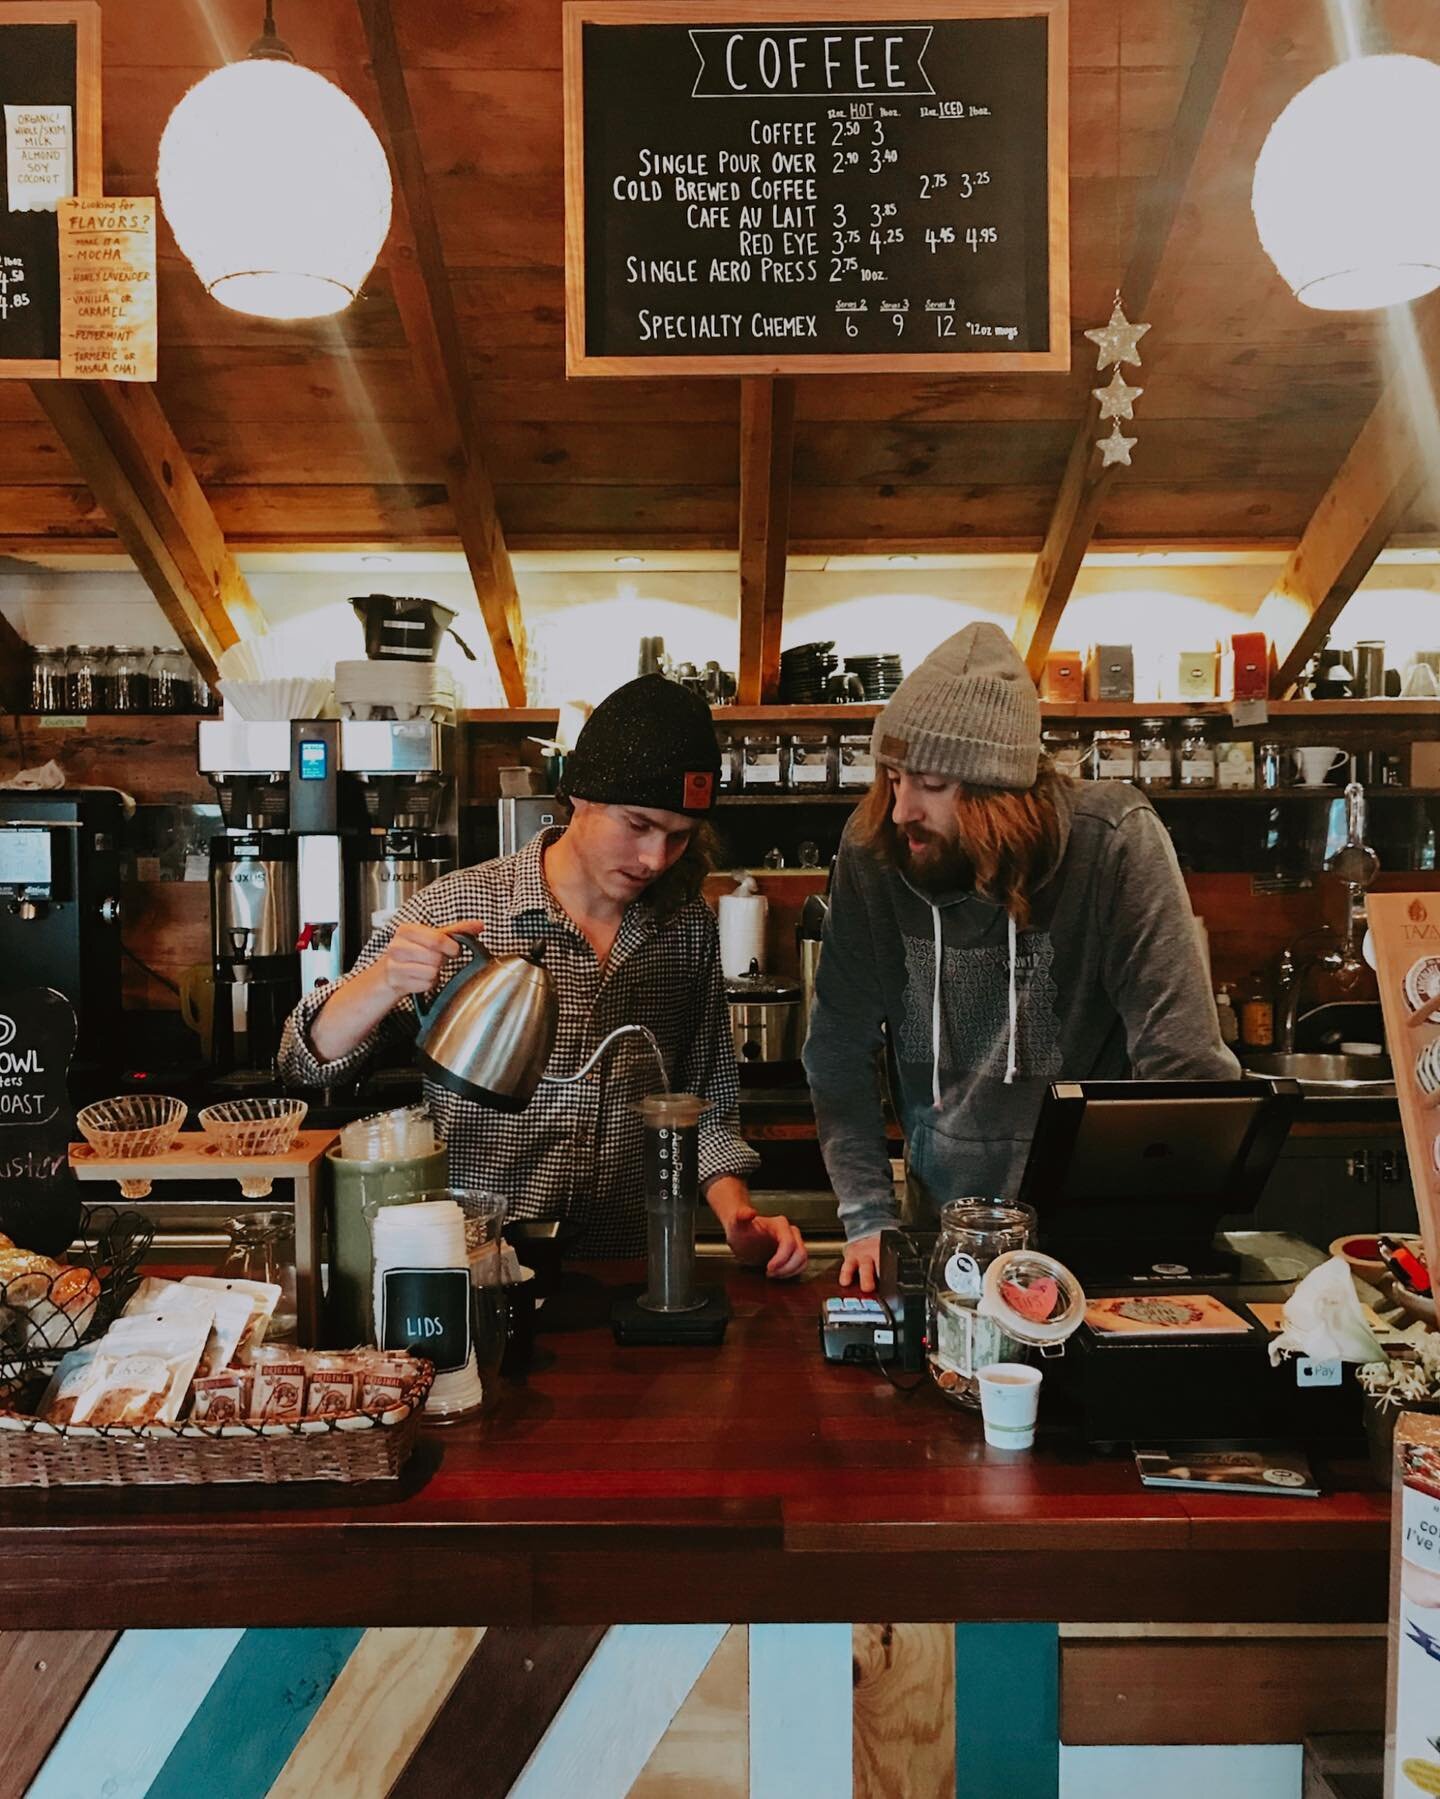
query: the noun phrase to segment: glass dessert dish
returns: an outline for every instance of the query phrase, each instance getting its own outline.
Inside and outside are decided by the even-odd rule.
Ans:
[[[243,1158],[280,1155],[291,1147],[309,1108],[304,1101],[273,1098],[229,1100],[200,1110],[198,1120],[218,1151],[228,1157]],[[243,1196],[262,1199],[271,1193],[274,1179],[268,1174],[258,1173],[238,1175]]]
[[[96,1102],[78,1111],[76,1125],[99,1159],[115,1161],[136,1161],[163,1154],[171,1148],[189,1111],[184,1101],[169,1096],[146,1093],[120,1096]],[[120,1191],[126,1199],[146,1198],[151,1190],[151,1180],[143,1177],[119,1178]]]

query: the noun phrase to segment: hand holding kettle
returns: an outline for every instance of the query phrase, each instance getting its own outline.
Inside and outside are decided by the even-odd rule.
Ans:
[[[429,993],[446,973],[446,963],[467,956],[467,946],[458,939],[483,935],[484,923],[477,920],[461,920],[442,929],[409,920],[397,921],[392,938],[379,962],[387,988],[396,998]]]

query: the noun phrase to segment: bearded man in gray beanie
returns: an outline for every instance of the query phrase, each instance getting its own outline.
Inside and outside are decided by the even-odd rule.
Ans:
[[[1073,782],[1043,764],[1037,693],[1021,659],[998,626],[967,626],[935,650],[899,687],[874,725],[877,780],[847,827],[836,862],[805,1058],[824,1156],[847,1237],[840,1283],[873,1290],[881,1229],[898,1221],[879,1085],[880,1058],[888,1046],[895,1103],[905,1135],[910,1208],[918,1222],[932,1222],[939,1205],[956,1196],[1015,1197],[1045,1089],[1054,1080],[1092,1078],[1225,1079],[1239,1067],[1222,1042],[1189,900],[1169,838],[1145,796],[1124,782]]]
[[[720,964],[716,919],[700,894],[708,859],[702,833],[719,785],[719,751],[709,708],[679,685],[652,674],[627,683],[604,699],[579,734],[563,783],[574,814],[568,828],[546,830],[514,854],[451,873],[413,896],[392,918],[383,919],[343,980],[305,995],[287,1023],[279,1066],[288,1085],[324,1089],[351,1082],[385,1042],[409,1052],[417,1031],[416,997],[432,993],[469,957],[463,939],[480,935],[496,955],[543,953],[558,995],[558,1022],[551,1072],[570,1075],[622,1024],[649,1027],[673,1087],[704,1099],[697,1154],[699,1184],[735,1255],[777,1279],[798,1275],[807,1263],[801,1234],[780,1215],[759,1216],[749,1200],[746,1178],[759,1163],[739,1131],[737,1069]],[[594,1074],[571,1085],[543,1084],[522,1111],[508,1116],[450,1088],[433,1067],[426,1076],[425,1100],[448,1150],[451,1184],[505,1193],[514,1217],[560,1218],[568,1226],[567,1249],[578,1257],[638,1257],[646,1248],[643,1126],[635,1104],[660,1086],[660,1075],[642,1039],[627,1035],[613,1045]]]

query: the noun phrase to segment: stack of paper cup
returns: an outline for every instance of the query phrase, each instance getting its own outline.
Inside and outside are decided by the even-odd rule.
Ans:
[[[383,1208],[374,1220],[374,1316],[383,1347],[413,1347],[417,1354],[427,1354],[424,1342],[400,1345],[384,1322],[386,1273],[401,1270],[452,1270],[463,1274],[468,1305],[470,1278],[463,1211],[452,1199]],[[467,1359],[462,1366],[437,1373],[426,1407],[427,1416],[452,1419],[480,1408],[484,1396],[467,1314]]]

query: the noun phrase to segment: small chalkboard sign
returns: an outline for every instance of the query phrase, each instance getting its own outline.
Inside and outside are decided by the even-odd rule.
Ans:
[[[571,375],[770,374],[818,372],[1056,370],[1069,367],[1067,0],[945,0],[917,11],[893,0],[751,6],[711,0],[682,5],[627,0],[568,0],[565,11],[567,370]]]
[[[62,1253],[72,1240],[80,1218],[79,1188],[68,1162],[68,1148],[75,1135],[74,1110],[67,1080],[77,1032],[75,1011],[64,995],[45,987],[0,988],[0,1230],[19,1246],[52,1256]]]
[[[410,1351],[433,1362],[437,1375],[465,1368],[471,1355],[471,1289],[468,1269],[404,1268],[384,1271],[379,1339],[380,1348]]]
[[[0,9],[0,379],[60,376],[61,312],[57,204],[67,194],[99,197],[103,188],[100,116],[100,8],[97,0],[8,0]]]

